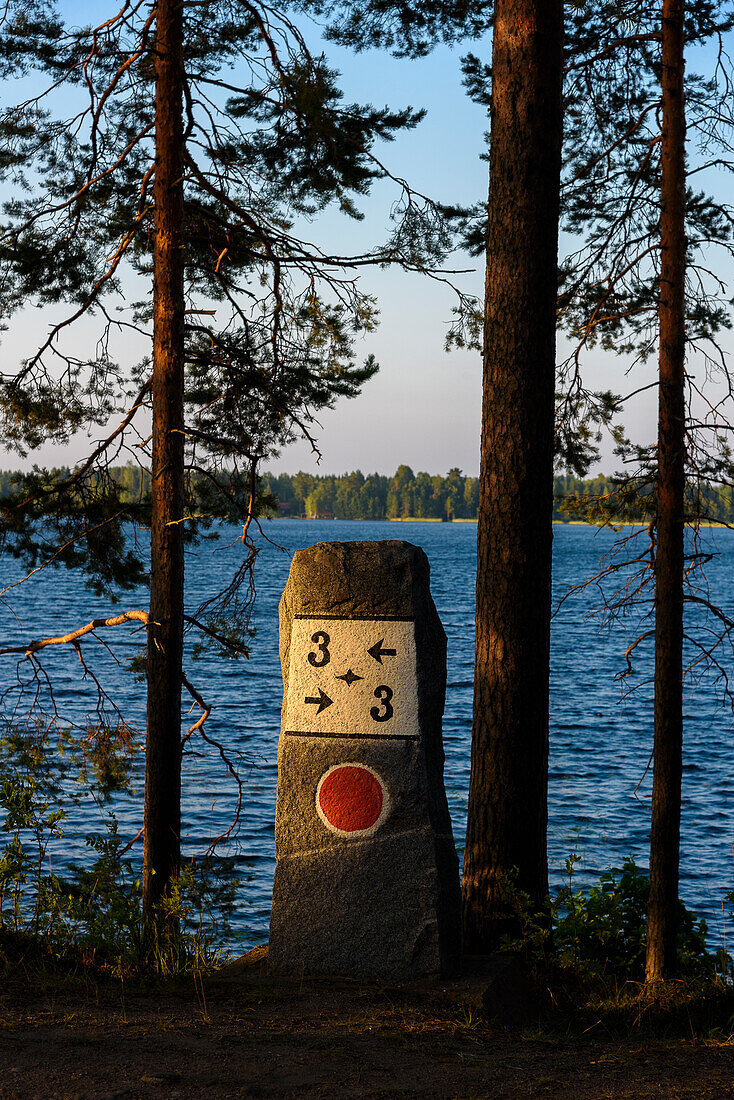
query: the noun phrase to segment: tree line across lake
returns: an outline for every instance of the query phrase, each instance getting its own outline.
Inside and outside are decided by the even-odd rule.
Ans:
[[[420,471],[416,473],[403,463],[392,476],[377,473],[365,474],[358,470],[338,475],[321,475],[300,471],[295,474],[265,473],[260,480],[262,506],[267,515],[322,517],[344,520],[390,520],[394,519],[477,520],[479,478],[464,475],[455,466],[444,476]],[[604,475],[583,479],[566,474],[554,477],[553,519],[559,521],[588,518],[599,520],[605,514],[614,521],[648,519],[645,507],[638,501],[628,503],[618,497],[618,486],[614,478]],[[150,490],[150,473],[139,466],[127,465],[109,469],[110,475],[130,502],[146,497]],[[706,509],[701,509],[713,522],[734,523],[734,486],[720,485],[708,489]],[[13,470],[0,471],[0,500],[12,493],[18,475]]]

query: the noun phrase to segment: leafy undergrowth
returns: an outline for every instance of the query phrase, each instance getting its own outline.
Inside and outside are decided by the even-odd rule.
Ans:
[[[100,808],[112,792],[127,789],[129,756],[116,756],[105,740],[101,760],[98,752],[80,766],[74,759],[68,738],[54,745],[47,730],[28,733],[10,732],[0,736],[0,876],[0,976],[20,970],[71,976],[85,972],[122,981],[165,979],[188,973],[207,974],[224,960],[222,944],[231,938],[230,920],[240,884],[232,858],[210,856],[183,860],[178,876],[150,919],[143,916],[140,864],[129,857],[130,844],[123,844],[113,812],[106,814],[106,832],[86,836],[87,857],[84,865],[68,863],[57,873],[50,855],[62,845],[67,807],[79,804],[89,789]],[[90,768],[97,779],[90,789]],[[92,745],[99,749],[100,737]]]
[[[536,1016],[538,1029],[582,1035],[598,1030],[609,1035],[697,1036],[728,1041],[734,1034],[734,969],[731,956],[724,948],[714,952],[708,947],[706,924],[678,902],[678,970],[676,978],[651,985],[644,982],[646,922],[649,892],[649,877],[629,858],[621,868],[612,868],[602,874],[598,883],[580,890],[575,883],[575,855],[565,862],[569,880],[551,899],[549,910],[538,914],[511,882],[506,888],[504,921],[512,931],[505,936],[504,948],[520,959],[528,982],[523,1017]]]

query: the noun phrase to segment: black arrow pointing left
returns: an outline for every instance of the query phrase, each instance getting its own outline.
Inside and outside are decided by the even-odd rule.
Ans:
[[[307,704],[319,705],[316,713],[317,715],[332,705],[333,701],[320,687],[318,696],[305,697],[304,702]]]
[[[384,638],[376,642],[372,647],[368,648],[367,653],[375,659],[378,663],[382,664],[382,656],[396,656],[397,654],[395,649],[389,648],[384,648]]]

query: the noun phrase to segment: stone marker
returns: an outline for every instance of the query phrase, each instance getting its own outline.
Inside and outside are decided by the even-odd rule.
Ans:
[[[442,720],[446,678],[446,638],[429,591],[429,563],[422,550],[403,541],[324,543],[296,552],[280,607],[280,643],[284,696],[279,746],[276,824],[276,864],[270,932],[269,965],[279,972],[401,978],[454,971],[460,952],[460,899],[458,866],[443,782]]]

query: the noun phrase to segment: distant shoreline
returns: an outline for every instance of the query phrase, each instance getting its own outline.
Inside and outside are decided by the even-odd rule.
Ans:
[[[306,523],[331,522],[360,523],[391,523],[460,524],[476,524],[478,519],[460,517],[445,521],[435,517],[387,517],[383,519],[374,519],[370,518],[356,519],[332,517],[328,518],[312,516],[290,516],[281,514],[268,517],[272,519],[298,519]],[[604,524],[578,520],[557,520],[552,520],[553,526],[586,526],[602,528]],[[637,527],[643,529],[649,526],[649,522],[641,521],[614,521],[609,524],[610,528]],[[727,529],[728,525],[724,522],[710,521],[702,521],[698,526],[705,528],[722,528]]]

